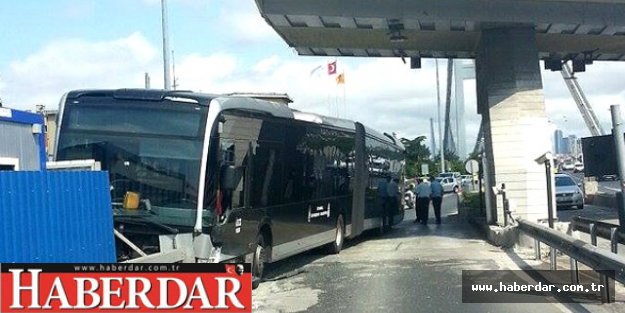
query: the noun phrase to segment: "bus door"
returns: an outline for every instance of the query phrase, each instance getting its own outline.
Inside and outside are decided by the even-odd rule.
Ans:
[[[218,203],[217,210],[221,212],[219,219],[219,233],[222,243],[222,254],[224,258],[231,256],[242,256],[252,252],[258,231],[258,226],[262,214],[253,209],[252,204],[254,177],[254,159],[258,144],[257,139],[262,124],[262,120],[247,116],[241,116],[233,114],[223,114],[223,131],[219,139],[220,157],[220,184],[218,188]]]

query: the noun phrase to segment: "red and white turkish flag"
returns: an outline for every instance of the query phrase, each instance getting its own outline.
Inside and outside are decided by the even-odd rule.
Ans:
[[[328,75],[331,75],[336,74],[336,66],[337,61],[332,61],[334,62],[328,63]]]

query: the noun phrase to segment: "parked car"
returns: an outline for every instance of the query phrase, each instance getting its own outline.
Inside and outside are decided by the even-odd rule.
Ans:
[[[458,180],[462,179],[461,178],[461,173],[459,172],[443,172],[438,175],[438,177],[446,178],[447,177],[452,177]]]
[[[575,168],[575,164],[572,162],[566,161],[568,162],[564,162],[561,166],[561,169],[564,171],[573,171]]]
[[[436,177],[438,178],[434,178],[441,183],[444,192],[454,192],[456,193],[460,191],[460,186],[459,182],[456,178],[452,177]]]
[[[582,172],[584,171],[584,167],[583,163],[579,162],[577,162],[576,164],[575,162],[574,168],[574,172]]]
[[[618,175],[616,174],[604,174],[606,175],[602,175],[596,179],[599,181],[609,181],[607,180],[613,181],[618,180]]]
[[[556,197],[556,203],[558,208],[565,207],[570,207],[575,206],[579,209],[583,209],[584,205],[584,196],[582,191],[580,187],[581,183],[578,184],[572,177],[567,174],[559,173],[555,175]]]
[[[462,185],[469,184],[471,184],[473,180],[473,175],[461,175],[461,181]]]

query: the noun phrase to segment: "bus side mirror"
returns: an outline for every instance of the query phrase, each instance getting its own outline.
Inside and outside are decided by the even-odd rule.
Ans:
[[[221,188],[225,190],[234,190],[236,187],[236,169],[233,165],[228,165],[223,167],[221,175]]]
[[[224,125],[226,121],[226,120],[223,115],[219,117],[218,120],[217,130],[218,134],[222,134],[223,132]]]

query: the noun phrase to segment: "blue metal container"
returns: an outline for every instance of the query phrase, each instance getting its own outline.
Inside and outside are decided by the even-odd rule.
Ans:
[[[52,172],[42,171],[21,171],[11,172],[0,172],[0,263],[71,263],[116,262],[110,193],[107,172],[67,171],[56,171]]]

